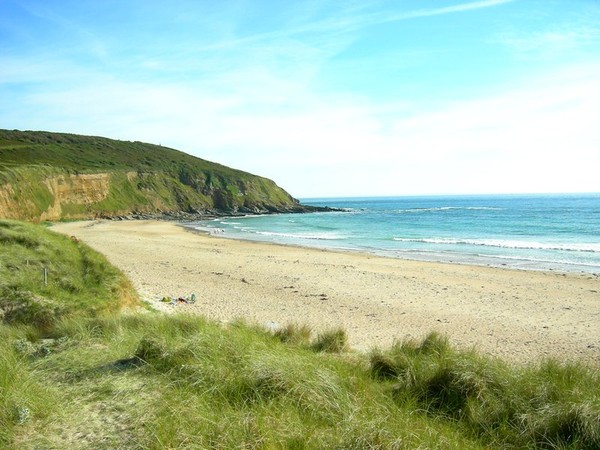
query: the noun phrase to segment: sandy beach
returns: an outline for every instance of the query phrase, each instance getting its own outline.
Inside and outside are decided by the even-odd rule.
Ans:
[[[385,347],[397,340],[422,337],[433,330],[448,335],[452,343],[463,348],[475,348],[484,353],[515,362],[527,362],[549,357],[572,361],[579,360],[600,365],[600,274],[537,272],[452,264],[418,262],[358,254],[223,239],[190,231],[174,223],[150,221],[89,221],[55,224],[54,230],[80,239],[99,251],[127,274],[142,297],[158,309],[199,314],[224,323],[240,317],[267,327],[294,322],[309,324],[316,331],[341,326],[347,331],[353,349],[367,351],[376,346]],[[159,300],[165,296],[188,296],[195,292],[197,299],[195,304],[166,305]]]

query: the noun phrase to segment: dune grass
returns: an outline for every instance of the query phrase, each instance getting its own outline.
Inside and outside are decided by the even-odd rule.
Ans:
[[[61,317],[83,314],[87,315],[113,312],[128,304],[134,304],[139,300],[128,279],[117,269],[108,263],[105,258],[82,243],[59,234],[51,232],[43,227],[21,222],[0,220],[0,319],[7,323],[21,323],[33,325],[46,334]]]
[[[444,337],[433,333],[419,341],[400,342],[389,348],[361,354],[348,349],[344,330],[334,329],[314,336],[308,326],[293,323],[275,331],[238,321],[224,326],[198,317],[177,315],[167,316],[145,310],[122,310],[122,275],[89,249],[41,228],[10,222],[0,222],[2,232],[0,263],[5,287],[0,339],[0,447],[10,449],[100,449],[229,448],[282,449],[398,449],[429,448],[452,449],[515,448],[600,449],[600,377],[596,368],[548,361],[537,365],[513,367],[503,362],[453,348]],[[43,261],[56,276],[55,286],[39,287],[38,264]],[[49,323],[36,319],[36,310],[26,301],[57,307]],[[20,316],[8,310],[11,304],[26,305]],[[78,270],[70,279],[71,270],[57,270],[67,261]],[[23,256],[37,269],[29,272],[22,265]]]
[[[536,366],[515,368],[470,352],[455,351],[442,337],[428,337],[422,341],[398,344],[390,349],[370,354],[317,352],[311,343],[284,343],[273,332],[239,322],[224,326],[196,317],[140,313],[91,318],[63,319],[54,330],[56,337],[47,344],[28,340],[27,326],[4,326],[2,360],[6,375],[0,380],[3,394],[2,439],[6,448],[304,448],[308,449],[421,448],[599,448],[598,421],[599,414],[598,373],[587,367],[549,362]]]
[[[443,336],[433,333],[420,342],[410,341],[397,344],[387,351],[373,351],[370,356],[370,365],[373,376],[389,386],[390,392],[399,404],[413,402],[419,410],[432,417],[441,417],[453,422],[467,434],[492,445],[520,448],[600,448],[600,375],[598,370],[579,364],[564,365],[552,360],[524,367],[512,367],[502,361],[484,357],[474,352],[456,351]]]
[[[374,381],[364,360],[319,353],[306,347],[283,343],[268,331],[240,323],[224,327],[198,318],[186,316],[164,317],[156,313],[108,317],[64,320],[55,330],[63,339],[49,351],[20,353],[13,347],[9,349],[17,369],[25,371],[36,389],[46,392],[43,410],[24,400],[14,401],[5,446],[19,448],[310,448],[482,448],[477,442],[455,430],[451,424],[432,420],[397,404],[386,387]],[[19,407],[30,408],[26,422],[19,422]],[[8,390],[16,396],[21,391],[9,385]]]

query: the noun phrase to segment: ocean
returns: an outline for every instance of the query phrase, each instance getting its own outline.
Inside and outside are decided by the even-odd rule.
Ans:
[[[303,199],[302,204],[340,208],[344,211],[302,214],[286,214],[222,218],[190,224],[195,228],[225,237],[270,242],[282,244],[362,252],[397,258],[494,266],[521,269],[600,273],[600,194],[567,194],[563,195],[502,195]]]

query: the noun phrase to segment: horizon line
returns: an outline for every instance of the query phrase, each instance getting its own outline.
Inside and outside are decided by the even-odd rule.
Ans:
[[[325,200],[358,199],[382,199],[405,198],[414,198],[419,197],[423,198],[430,197],[482,197],[505,196],[507,197],[524,196],[600,196],[600,191],[578,191],[576,192],[522,192],[500,193],[468,193],[446,194],[411,194],[389,195],[363,195],[335,196],[327,196],[311,197],[299,196],[298,200],[302,201],[309,200]]]

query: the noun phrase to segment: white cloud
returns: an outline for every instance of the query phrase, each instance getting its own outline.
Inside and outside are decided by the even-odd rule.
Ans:
[[[326,118],[337,116],[333,109],[316,116],[316,122],[306,121],[305,133],[309,135],[308,145],[293,162],[296,171],[301,169],[310,182],[295,174],[289,188],[305,196],[354,194],[368,195],[435,193],[504,192],[543,192],[600,191],[600,181],[595,173],[600,164],[600,130],[596,127],[600,120],[600,67],[591,66],[534,80],[518,88],[487,98],[458,103],[439,110],[423,113],[407,119],[394,120],[389,114],[379,116],[376,109],[357,109],[354,115],[342,119],[337,127],[327,122]],[[271,174],[290,173],[289,169],[279,163]],[[390,120],[396,122],[391,131],[386,125]]]
[[[522,85],[490,97],[457,103],[407,116],[407,104],[372,105],[364,99],[340,96],[318,96],[299,86],[275,83],[271,97],[260,103],[261,89],[254,96],[233,91],[228,95],[195,85],[173,86],[120,82],[108,77],[94,79],[92,84],[50,93],[29,95],[29,128],[65,130],[169,145],[201,157],[272,178],[295,196],[405,194],[489,192],[600,191],[600,182],[595,172],[600,165],[600,109],[600,66],[587,64],[531,80]],[[279,105],[277,98],[280,94],[289,101]],[[256,76],[254,83],[269,80]],[[5,124],[11,120],[5,116],[0,118]],[[244,92],[249,86],[239,86]]]

